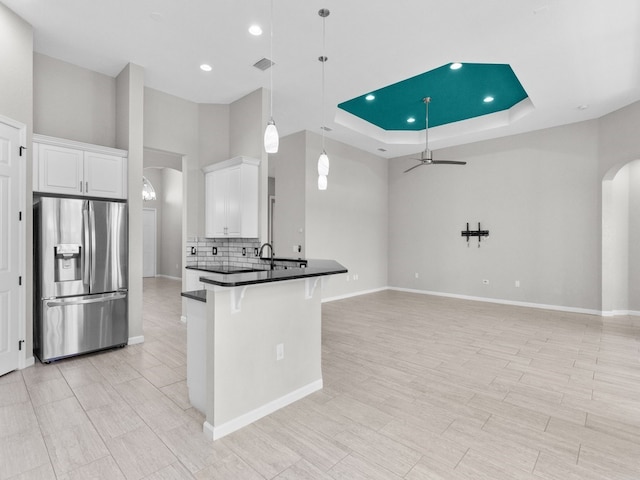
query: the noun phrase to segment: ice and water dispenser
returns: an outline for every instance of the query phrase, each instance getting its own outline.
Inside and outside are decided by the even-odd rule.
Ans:
[[[81,256],[82,246],[79,244],[59,244],[54,246],[55,270],[55,282],[77,281],[82,279],[82,267]]]

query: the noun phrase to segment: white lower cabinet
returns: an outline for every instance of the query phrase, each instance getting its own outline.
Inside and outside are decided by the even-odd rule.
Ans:
[[[33,190],[39,192],[72,195],[84,195],[93,197],[127,199],[127,151],[34,134],[33,177]]]
[[[243,157],[237,157],[232,159],[205,167],[205,193],[206,198],[205,213],[206,217],[205,228],[205,235],[209,238],[234,237],[247,238],[255,238],[259,237],[258,226],[259,200],[259,160]]]

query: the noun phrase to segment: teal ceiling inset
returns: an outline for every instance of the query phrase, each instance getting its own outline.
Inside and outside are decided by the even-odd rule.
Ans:
[[[529,96],[508,64],[492,64],[464,63],[461,68],[454,69],[448,64],[405,80],[362,95],[341,103],[338,107],[360,118],[385,130],[425,130],[425,107],[423,101],[424,96],[432,98],[429,108],[429,128],[481,116],[509,109]]]

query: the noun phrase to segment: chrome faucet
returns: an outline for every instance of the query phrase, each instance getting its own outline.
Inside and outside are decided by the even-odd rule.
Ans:
[[[260,257],[258,258],[263,258],[262,256],[264,247],[268,246],[270,249],[271,256],[270,257],[270,269],[273,270],[274,268],[274,253],[273,246],[269,243],[265,243],[261,245],[258,256]]]

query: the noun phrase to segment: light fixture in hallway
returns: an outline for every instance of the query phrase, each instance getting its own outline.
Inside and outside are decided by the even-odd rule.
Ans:
[[[277,153],[279,145],[279,137],[273,116],[273,58],[273,0],[271,0],[270,21],[270,58],[271,64],[269,72],[270,72],[270,118],[267,124],[264,135],[264,148],[267,153]]]

